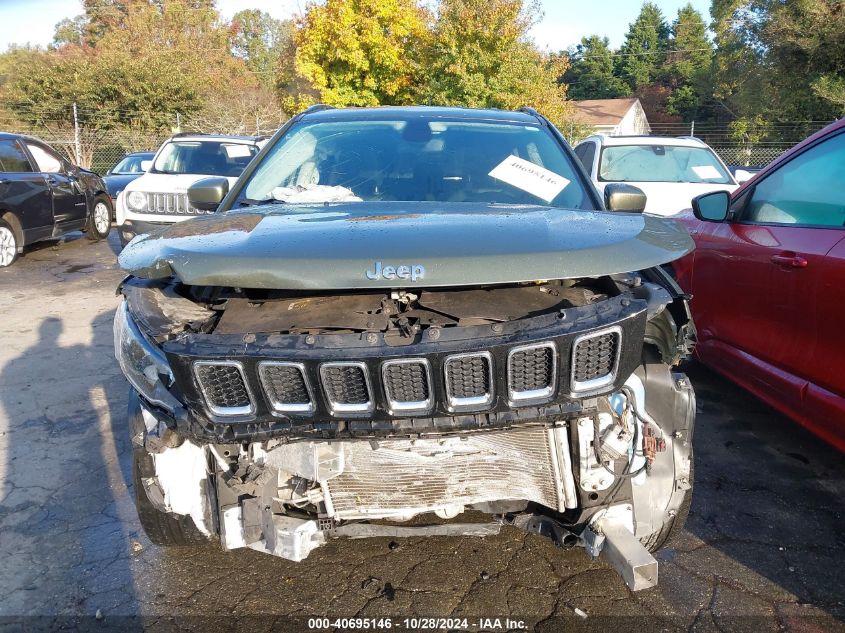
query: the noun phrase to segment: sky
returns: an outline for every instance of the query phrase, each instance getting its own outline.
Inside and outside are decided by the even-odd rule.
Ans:
[[[545,15],[542,21],[533,28],[532,35],[539,46],[548,50],[557,51],[578,43],[583,35],[597,34],[609,36],[612,47],[619,47],[630,24],[635,18],[642,4],[641,0],[540,0]],[[52,40],[55,24],[66,17],[73,17],[82,12],[81,0],[0,0],[0,52],[12,44],[33,44],[46,45]],[[258,8],[278,18],[288,18],[302,11],[307,0],[217,0],[217,5],[223,16],[228,18],[241,9]],[[680,7],[686,4],[688,0],[655,0],[670,23]],[[691,0],[692,4],[709,20],[710,0]]]

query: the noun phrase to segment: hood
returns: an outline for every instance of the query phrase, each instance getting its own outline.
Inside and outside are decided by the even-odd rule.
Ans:
[[[133,240],[119,255],[120,266],[134,275],[144,277],[176,276],[185,284],[274,289],[361,289],[503,284],[546,279],[590,277],[645,269],[675,260],[694,248],[687,231],[675,221],[635,214],[556,209],[546,207],[463,203],[360,202],[310,206],[270,205],[193,218],[156,233]]]
[[[126,186],[126,191],[185,193],[188,187],[199,180],[210,177],[208,175],[186,174],[167,174],[151,173],[147,172],[134,180]],[[234,184],[238,177],[228,177],[230,186]]]
[[[112,175],[108,175],[103,177],[108,193],[114,198],[131,182],[142,176],[144,174],[116,174]]]
[[[666,182],[628,182],[626,183],[639,188],[647,195],[646,213],[662,216],[671,216],[691,207],[691,200],[700,195],[714,191],[724,190],[732,192],[739,187],[735,184],[685,183]],[[610,184],[603,181],[602,185]]]

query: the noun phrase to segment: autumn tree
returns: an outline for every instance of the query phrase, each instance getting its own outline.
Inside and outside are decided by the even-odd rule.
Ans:
[[[535,1],[525,6],[521,0],[441,0],[438,15],[426,56],[427,82],[419,94],[419,100],[424,103],[513,109],[523,106],[532,106],[559,123],[567,118],[569,110],[565,100],[565,89],[556,80],[566,72],[568,63],[565,57],[551,57],[540,53],[529,38],[528,31],[539,18],[539,8]]]
[[[609,38],[596,35],[582,38],[580,43],[570,53],[570,67],[562,79],[568,85],[568,96],[575,100],[616,98],[630,94],[630,89],[627,84],[614,74],[614,59],[613,52],[609,47]]]
[[[336,106],[370,106],[382,104],[412,104],[422,76],[420,57],[428,37],[429,14],[413,0],[328,0],[323,4],[310,4],[295,35],[295,72],[289,80],[303,79],[311,84],[322,102]],[[285,91],[290,86],[283,84],[280,90]]]

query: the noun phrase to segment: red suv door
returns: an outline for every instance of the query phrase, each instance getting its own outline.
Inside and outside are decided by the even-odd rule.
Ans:
[[[699,355],[706,361],[809,426],[819,424],[805,418],[807,394],[818,384],[845,394],[842,378],[830,375],[841,371],[831,358],[845,354],[845,336],[835,345],[829,334],[845,317],[841,289],[831,295],[831,265],[840,266],[841,256],[832,260],[827,257],[845,235],[845,198],[840,185],[845,168],[845,132],[840,132],[812,145],[764,177],[733,203],[734,221],[719,223],[699,223],[695,228],[697,245],[692,282],[694,316],[702,339]]]

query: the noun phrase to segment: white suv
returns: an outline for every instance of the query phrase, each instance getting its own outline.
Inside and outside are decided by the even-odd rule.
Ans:
[[[588,137],[573,149],[598,189],[602,194],[606,185],[613,182],[623,182],[640,188],[647,196],[646,213],[664,216],[672,215],[691,207],[691,200],[696,196],[716,190],[734,191],[739,185],[725,165],[709,146],[697,138],[686,137],[607,136],[601,134]]]
[[[159,149],[147,168],[146,173],[129,184],[118,197],[116,203],[116,217],[121,242],[124,246],[136,235],[148,233],[158,228],[198,215],[210,213],[193,207],[188,201],[187,192],[188,187],[204,177],[215,176],[226,177],[233,185],[253,156],[260,150],[260,140],[254,137],[247,137],[195,134],[177,134],[165,142]]]

